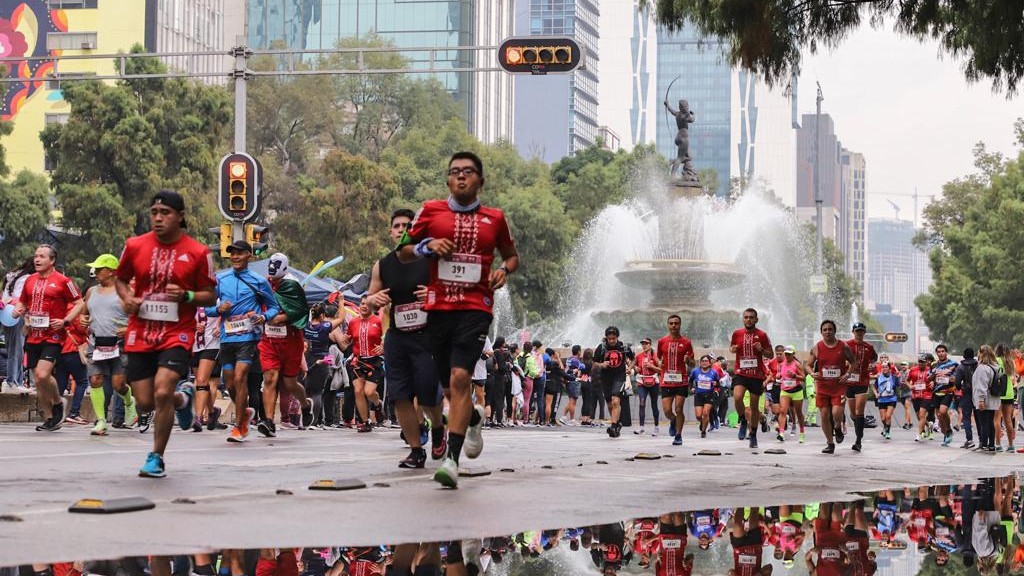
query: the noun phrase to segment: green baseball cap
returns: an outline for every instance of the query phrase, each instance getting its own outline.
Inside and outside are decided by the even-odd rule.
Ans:
[[[96,258],[94,262],[88,264],[89,267],[96,269],[105,268],[115,270],[118,268],[119,262],[115,256],[111,254],[102,254]]]

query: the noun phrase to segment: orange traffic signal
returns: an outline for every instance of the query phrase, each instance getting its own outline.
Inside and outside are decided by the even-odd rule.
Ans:
[[[891,332],[887,332],[884,336],[886,342],[895,343],[900,343],[908,341],[908,335],[905,333]]]
[[[582,65],[582,52],[578,44],[571,38],[559,37],[524,37],[507,39],[501,46],[498,53],[499,64],[509,73],[528,73],[536,75],[542,75],[550,73],[568,73]]]

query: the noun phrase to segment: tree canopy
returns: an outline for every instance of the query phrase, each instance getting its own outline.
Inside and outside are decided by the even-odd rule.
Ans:
[[[917,238],[918,245],[931,246],[930,263],[934,279],[928,291],[915,301],[935,340],[944,341],[955,348],[1005,342],[1020,345],[1024,339],[1024,281],[1019,272],[1020,255],[1024,250],[1024,229],[1020,224],[1024,219],[1024,119],[1019,119],[1015,125],[1018,145],[1021,149],[1016,158],[1007,158],[997,153],[989,153],[981,143],[975,149],[976,173],[946,184],[943,188],[943,196],[929,204],[924,211],[925,229]]]
[[[1024,71],[1024,11],[1019,0],[639,0],[643,8],[654,7],[658,23],[674,30],[691,23],[702,35],[726,40],[730,61],[763,77],[770,83],[786,83],[792,73],[799,73],[802,50],[816,51],[820,48],[836,46],[855,29],[865,23],[878,27],[891,23],[895,32],[919,39],[936,38],[944,51],[963,60],[965,77],[972,82],[988,78],[996,90],[1005,88],[1008,95],[1015,94]]]

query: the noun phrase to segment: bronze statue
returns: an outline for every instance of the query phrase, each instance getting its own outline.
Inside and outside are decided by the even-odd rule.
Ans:
[[[689,151],[689,139],[688,128],[690,124],[695,122],[695,115],[689,108],[688,100],[679,100],[679,110],[673,110],[668,102],[667,95],[664,104],[667,111],[676,118],[677,133],[674,141],[677,146],[677,157],[672,160],[670,167],[670,176],[674,176],[677,169],[681,168],[681,180],[697,182],[699,177],[693,167],[692,158]]]

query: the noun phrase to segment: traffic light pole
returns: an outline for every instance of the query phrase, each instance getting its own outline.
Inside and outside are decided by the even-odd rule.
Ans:
[[[235,58],[235,66],[231,74],[234,81],[234,98],[235,102],[234,117],[234,150],[237,154],[246,152],[247,86],[248,77],[247,66],[247,61],[251,53],[246,46],[246,38],[240,35],[236,37],[236,45],[232,51]],[[245,239],[244,221],[236,219],[231,221],[233,242]]]

